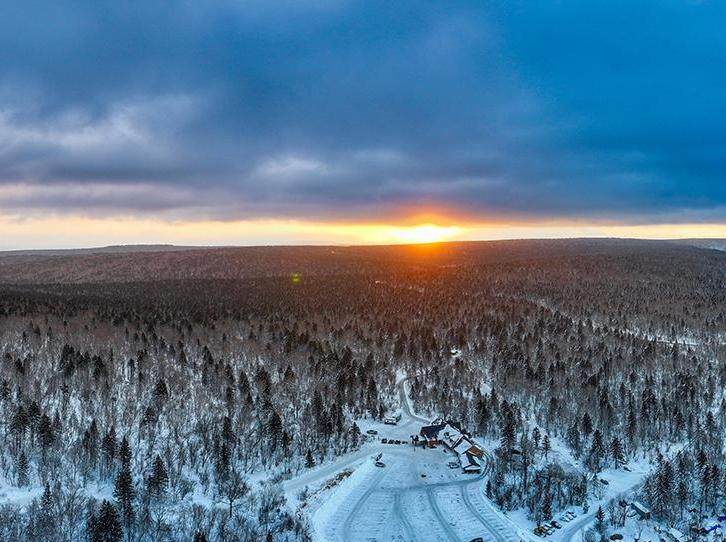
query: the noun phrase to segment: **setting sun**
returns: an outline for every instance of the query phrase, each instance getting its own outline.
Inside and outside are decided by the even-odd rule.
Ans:
[[[406,244],[413,243],[432,243],[445,241],[453,239],[462,232],[462,228],[455,226],[440,226],[433,224],[423,224],[409,227],[399,227],[391,229],[390,236],[393,241]]]

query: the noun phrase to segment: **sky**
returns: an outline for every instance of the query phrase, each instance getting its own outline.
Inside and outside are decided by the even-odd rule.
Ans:
[[[323,0],[155,1],[136,2],[12,0],[0,3],[0,249],[166,242],[184,244],[390,243],[456,239],[571,236],[726,237],[726,31],[726,3],[707,0],[430,2]]]

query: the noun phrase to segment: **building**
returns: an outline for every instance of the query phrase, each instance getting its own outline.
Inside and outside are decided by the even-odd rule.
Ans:
[[[461,463],[463,472],[469,474],[476,474],[481,473],[482,469],[481,465],[476,457],[469,453],[465,453],[459,456]]]
[[[439,424],[435,424],[422,427],[419,434],[424,445],[428,445],[433,446],[439,444],[439,435],[446,425],[444,422]]]
[[[439,444],[443,444],[448,449],[456,454],[459,460],[462,470],[467,473],[478,473],[482,471],[481,461],[484,456],[484,451],[471,439],[469,434],[455,422],[450,421],[442,422],[422,427],[420,433],[424,445],[434,446]]]
[[[649,520],[651,517],[651,511],[646,507],[639,502],[635,501],[630,504],[630,506],[632,511],[637,515],[640,520]]]

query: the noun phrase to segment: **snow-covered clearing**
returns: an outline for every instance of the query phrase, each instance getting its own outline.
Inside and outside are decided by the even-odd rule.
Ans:
[[[315,468],[283,484],[289,500],[295,504],[302,489],[309,489],[305,507],[312,521],[316,541],[329,542],[385,541],[464,542],[480,537],[487,541],[508,542],[545,540],[532,534],[534,523],[528,519],[524,510],[503,513],[485,497],[484,488],[486,475],[468,475],[447,465],[455,456],[440,446],[434,449],[413,448],[410,443],[410,436],[418,433],[420,426],[429,421],[414,414],[407,395],[405,378],[399,381],[402,421],[393,427],[368,420],[360,423],[363,432],[371,429],[378,432],[376,438],[357,451]],[[568,542],[578,540],[583,530],[592,524],[599,505],[605,506],[610,500],[625,495],[639,485],[650,465],[644,461],[630,464],[630,470],[604,470],[599,477],[609,482],[602,485],[598,500],[590,503],[588,514],[583,514],[581,509],[572,509],[576,516],[572,521],[559,521],[563,526],[545,539],[554,542]],[[567,457],[568,453],[556,442],[552,454],[567,464],[575,461]],[[402,444],[382,444],[382,438],[400,440]],[[375,466],[378,455],[385,466]]]
[[[311,515],[316,541],[359,541],[467,541],[477,537],[500,542],[515,542],[520,540],[516,528],[504,518],[483,495],[484,475],[468,475],[447,465],[455,456],[440,446],[434,449],[414,448],[410,443],[410,435],[417,434],[421,425],[429,422],[413,413],[405,390],[405,379],[399,382],[403,418],[396,426],[369,423],[361,426],[362,430],[374,429],[379,432],[376,441],[367,444],[360,450],[342,457],[331,463],[315,468],[283,484],[289,499],[294,500],[305,486],[310,492],[306,508]],[[354,468],[353,474],[330,482],[336,473]],[[403,444],[382,444],[382,438],[400,440]],[[380,454],[385,467],[377,467],[374,460]],[[320,486],[332,486],[329,491],[321,491]]]

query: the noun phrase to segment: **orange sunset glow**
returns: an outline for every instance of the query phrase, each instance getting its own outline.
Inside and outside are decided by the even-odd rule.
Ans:
[[[0,217],[0,228],[4,234],[0,239],[0,249],[83,247],[122,244],[238,245],[298,244],[333,245],[362,244],[410,244],[482,239],[487,240],[527,238],[582,237],[685,238],[713,238],[726,236],[726,224],[682,224],[640,225],[561,223],[434,223],[430,222],[409,224],[320,222],[293,220],[205,221],[180,221],[128,218],[47,217],[35,218]]]

